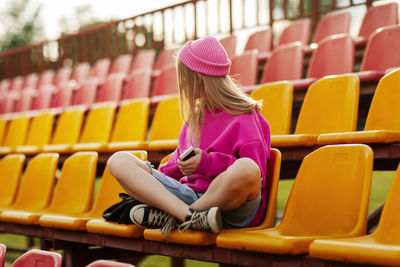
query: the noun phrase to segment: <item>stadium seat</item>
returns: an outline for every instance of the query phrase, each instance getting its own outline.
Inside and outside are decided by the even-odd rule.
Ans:
[[[27,114],[21,113],[9,121],[5,131],[5,134],[2,146],[0,146],[0,155],[8,154],[15,149],[15,147],[19,146],[24,144],[26,136],[30,121],[30,116]]]
[[[97,152],[77,152],[66,159],[63,164],[60,177],[58,178],[50,204],[47,208],[39,211],[21,210],[4,210],[1,214],[1,220],[4,221],[23,224],[38,225],[40,216],[46,214],[70,214],[87,212],[92,206],[94,183],[96,173],[97,161]]]
[[[143,149],[147,148],[146,137],[148,129],[149,117],[149,112],[150,102],[148,98],[142,98],[140,99],[126,100],[121,103],[112,132],[110,141],[107,145],[107,151],[115,152],[115,151],[131,149]]]
[[[109,73],[111,62],[110,58],[101,58],[103,59],[98,59],[94,64],[92,68],[89,76],[92,77],[97,77],[101,84],[104,81]]]
[[[14,267],[40,266],[41,267],[61,267],[62,263],[62,257],[59,253],[35,249],[32,249],[20,256],[14,261],[13,266]]]
[[[90,71],[90,66],[88,62],[81,62],[76,65],[71,75],[71,80],[76,82],[78,85],[88,78]]]
[[[154,65],[153,72],[153,76],[157,76],[160,75],[162,69],[172,64],[175,64],[175,57],[177,53],[178,50],[176,49],[165,49],[165,48],[161,50],[158,56]]]
[[[122,99],[126,99],[146,97],[150,97],[150,93],[152,77],[152,69],[150,68],[143,68],[138,70],[131,73],[129,77],[127,77],[127,81],[125,89],[123,94]]]
[[[124,54],[119,56],[112,62],[110,70],[110,74],[115,73],[124,73],[125,75],[129,72],[132,61],[132,55],[128,54]]]
[[[365,44],[369,36],[376,30],[381,27],[391,25],[398,24],[399,20],[398,15],[398,4],[395,2],[390,2],[392,3],[381,4],[374,6],[369,7],[363,19],[358,35],[356,39],[356,44]]]
[[[36,93],[36,90],[32,87],[25,87],[24,90],[19,93],[19,95],[16,100],[14,108],[14,112],[22,112],[31,110],[32,106],[33,99]]]
[[[273,51],[264,68],[263,73],[261,80],[261,83],[274,82],[274,81],[291,80],[301,79],[303,71],[303,43],[298,42],[285,45],[281,45]]]
[[[54,121],[54,112],[50,110],[42,111],[38,114],[32,117],[24,144],[15,148],[15,151],[19,153],[30,154],[35,154],[41,151],[41,146],[49,144],[52,133]]]
[[[177,94],[178,92],[178,84],[177,79],[176,68],[175,64],[169,64],[160,70],[160,72],[159,76],[155,79],[154,83],[154,87],[151,94],[152,97],[157,96],[172,94]]]
[[[70,67],[60,67],[56,72],[53,83],[56,87],[62,86],[63,85],[69,81],[71,76],[72,70]]]
[[[0,267],[4,267],[5,258],[6,254],[6,249],[7,251],[6,245],[2,244],[1,242],[0,244]]]
[[[279,254],[307,254],[310,243],[316,239],[358,236],[366,233],[369,197],[372,175],[373,153],[367,145],[339,145],[337,146],[325,146],[314,151],[305,157],[302,162],[288,199],[282,220],[279,225],[273,228],[234,233],[226,233],[217,237],[217,246],[219,247]]]
[[[374,94],[366,120],[364,131],[359,131],[339,133],[321,134],[318,139],[318,144],[325,145],[325,144],[346,143],[388,143],[400,141],[400,117],[393,114],[399,114],[400,110],[400,93],[399,89],[400,79],[400,69],[386,74],[379,82]]]
[[[55,126],[55,129],[49,145],[45,145],[42,147],[42,151],[47,152],[71,152],[72,145],[78,142],[81,130],[85,112],[85,107],[81,106],[74,106],[66,109],[60,114]]]
[[[230,71],[230,75],[234,78],[233,79],[237,81],[240,86],[245,86],[258,84],[257,83],[258,66],[257,59],[257,51],[255,50],[244,51],[241,55],[235,56],[232,60]]]
[[[45,84],[39,88],[33,99],[32,108],[30,109],[34,110],[38,110],[50,108],[51,106],[53,95],[56,90],[55,86],[54,86],[50,84]]]
[[[106,260],[96,260],[85,267],[135,267],[135,266],[131,264],[118,262]]]
[[[121,98],[121,95],[123,83],[125,77],[125,73],[119,72],[117,73],[113,73],[109,75],[108,76],[105,80],[100,89],[96,102],[103,102],[110,101],[119,102]]]
[[[0,207],[0,220],[3,220],[1,216],[4,211],[4,221],[6,221],[8,211],[24,211],[39,211],[47,208],[50,203],[56,181],[55,176],[59,155],[56,153],[42,153],[34,157],[29,161],[25,170],[17,192],[15,201],[10,205],[4,207]],[[21,171],[17,170],[20,176]],[[24,158],[22,156],[22,164]],[[12,171],[10,174],[14,175]]]
[[[258,51],[258,53],[265,53],[270,51],[271,50],[272,42],[272,31],[270,27],[269,26],[264,30],[258,31],[252,34],[251,34],[246,43],[244,50],[245,51],[253,50],[254,49]]]
[[[319,20],[315,29],[313,37],[312,42],[317,44],[326,37],[331,35],[343,33],[349,33],[351,20],[351,16],[350,12],[342,12],[338,13],[334,13],[328,14],[324,17]]]
[[[71,105],[72,101],[74,88],[74,84],[72,83],[63,83],[62,85],[58,86],[56,91],[52,99],[51,107],[58,108],[65,108]]]
[[[148,69],[152,70],[156,53],[157,52],[153,49],[149,49],[151,50],[140,50],[135,56],[133,59],[132,65],[131,69],[129,73],[131,74],[139,70],[144,69]]]
[[[246,228],[223,230],[219,235],[208,232],[200,231],[195,231],[189,230],[183,233],[180,233],[176,230],[172,231],[167,239],[164,236],[159,229],[145,229],[144,234],[145,239],[157,241],[197,245],[209,245],[214,244],[217,238],[225,233],[238,233],[246,231],[269,228],[274,226],[275,222],[275,213],[277,194],[281,164],[281,154],[279,150],[275,149],[271,149],[270,157],[268,160],[267,165],[266,184],[264,190],[268,190],[268,198],[264,220],[260,225]]]
[[[91,210],[87,212],[83,213],[77,213],[65,215],[50,214],[46,215],[47,214],[42,215],[39,220],[39,224],[44,227],[68,229],[69,230],[79,231],[86,230],[86,223],[90,220],[95,219],[99,220],[103,220],[102,217],[103,211],[115,203],[120,201],[118,194],[125,191],[120,185],[116,179],[112,176],[106,167],[103,174],[101,181],[100,187],[98,192],[93,206]],[[135,151],[131,153],[143,161],[147,160],[147,155],[146,151]]]
[[[79,84],[74,96],[72,105],[84,105],[88,106],[88,107],[94,103],[95,103],[97,93],[97,89],[99,85],[99,81],[98,78],[92,77],[91,77]]]
[[[12,204],[15,200],[15,199],[19,185],[25,159],[25,156],[22,154],[10,154],[0,159],[0,173],[3,175],[0,175],[0,208],[6,207]]]
[[[10,91],[5,95],[0,98],[0,114],[5,114],[13,112],[14,109],[15,99],[12,94],[16,91]]]
[[[3,143],[3,142],[5,135],[8,119],[3,116],[0,116],[0,145],[4,144]]]
[[[236,49],[237,37],[234,35],[230,35],[230,36],[223,38],[219,40],[221,44],[225,49],[227,54],[230,59],[234,58],[236,54]]]
[[[347,74],[343,75],[337,75],[327,76],[317,81],[309,87],[301,107],[294,134],[284,135],[275,135],[271,136],[271,146],[310,146],[317,145],[318,135],[325,133],[353,131],[356,131],[359,94],[359,81],[356,75],[352,74]]]
[[[293,97],[293,85],[288,81],[283,81],[279,82],[265,84],[251,93],[251,97],[256,100],[262,100],[263,107],[261,109],[261,113],[268,122],[270,127],[270,131],[271,135],[279,135],[290,134],[291,126],[292,113]]]
[[[307,18],[306,19],[302,19],[294,21],[291,22],[288,27],[285,28],[282,32],[279,38],[277,45],[278,46],[295,42],[300,42],[304,45],[308,45],[310,36],[311,20]]]
[[[106,150],[113,124],[116,107],[116,103],[112,102],[105,102],[93,105],[87,116],[86,120],[84,124],[80,138],[78,143],[72,145],[72,151],[104,151]]]
[[[30,88],[36,88],[38,83],[39,77],[37,73],[30,73],[24,77],[23,83],[21,89]]]
[[[312,257],[329,260],[350,262],[379,266],[400,266],[400,242],[399,235],[400,229],[398,207],[400,203],[400,166],[398,166],[396,173],[385,202],[377,229],[372,234],[364,236],[348,238],[320,240],[316,240],[311,244],[309,252]]]
[[[9,79],[4,79],[0,81],[0,98],[1,98],[7,94],[10,87],[10,83],[11,84]]]
[[[51,85],[53,83],[55,75],[55,71],[51,69],[47,69],[49,70],[46,70],[41,73],[40,74],[37,85],[37,88],[39,88],[43,86],[44,85]]]

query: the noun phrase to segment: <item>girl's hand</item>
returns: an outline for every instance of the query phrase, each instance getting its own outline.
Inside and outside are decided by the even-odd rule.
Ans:
[[[189,159],[185,161],[177,160],[177,163],[183,175],[184,174],[186,176],[193,174],[197,168],[200,162],[202,154],[202,150],[199,148],[194,148],[195,154],[195,156],[194,156]]]

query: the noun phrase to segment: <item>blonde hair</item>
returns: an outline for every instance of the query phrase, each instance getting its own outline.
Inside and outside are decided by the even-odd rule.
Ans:
[[[204,111],[207,109],[213,113],[215,109],[221,109],[232,115],[237,115],[247,113],[251,114],[255,109],[259,110],[262,105],[260,101],[255,101],[242,91],[234,82],[229,75],[221,76],[207,76],[191,70],[177,57],[177,75],[180,99],[180,110],[183,119],[189,128],[192,142],[197,145],[200,143],[200,133],[204,118]]]

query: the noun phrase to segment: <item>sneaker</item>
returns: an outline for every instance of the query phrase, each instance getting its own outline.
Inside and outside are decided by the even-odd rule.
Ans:
[[[222,228],[222,219],[220,211],[218,207],[213,207],[208,210],[202,211],[196,211],[191,208],[192,214],[185,217],[185,221],[181,224],[180,224],[178,228],[179,232],[183,232],[189,229],[203,231],[210,231],[214,233],[219,233]]]
[[[176,218],[169,214],[164,211],[146,204],[140,204],[133,207],[130,211],[129,215],[132,222],[137,225],[143,228],[149,228],[154,229],[161,228],[161,232],[166,235],[166,239],[168,237],[171,231],[177,228]]]

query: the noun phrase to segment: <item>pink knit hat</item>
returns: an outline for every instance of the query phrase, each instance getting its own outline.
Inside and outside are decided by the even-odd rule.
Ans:
[[[223,76],[228,74],[230,67],[231,63],[224,48],[218,40],[214,37],[210,36],[206,36],[197,40],[187,42],[185,46],[180,50],[179,57],[182,62],[189,68],[194,71],[210,76]]]

